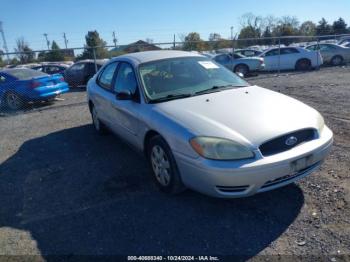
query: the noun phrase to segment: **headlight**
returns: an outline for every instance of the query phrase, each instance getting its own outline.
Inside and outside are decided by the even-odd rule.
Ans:
[[[234,160],[250,158],[254,158],[254,153],[245,147],[241,145],[236,142],[230,140],[212,137],[196,137],[192,139],[191,138],[190,143],[193,149],[200,155],[205,158],[217,160]]]
[[[320,133],[322,132],[325,125],[324,119],[320,114],[317,120],[317,124],[319,133]]]

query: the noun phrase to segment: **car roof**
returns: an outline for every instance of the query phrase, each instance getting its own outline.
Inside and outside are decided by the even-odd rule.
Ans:
[[[82,60],[78,61],[72,65],[76,64],[87,63],[95,63],[95,60],[91,59],[86,59],[88,60]],[[106,63],[109,60],[107,59],[97,59],[96,62],[96,64],[102,65]]]
[[[133,62],[135,66],[136,65],[149,62],[160,60],[173,58],[188,57],[206,57],[197,53],[181,51],[169,50],[160,50],[158,51],[148,51],[133,53],[122,55],[112,59],[112,61],[124,60],[128,60]]]

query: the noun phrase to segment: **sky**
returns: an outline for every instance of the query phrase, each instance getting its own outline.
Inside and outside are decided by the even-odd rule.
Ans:
[[[43,34],[47,33],[50,41],[55,40],[60,47],[64,47],[63,32],[65,32],[68,40],[68,47],[82,47],[85,41],[84,37],[89,30],[97,30],[102,38],[110,45],[112,45],[112,32],[115,31],[119,44],[127,44],[136,40],[149,38],[156,42],[173,42],[173,34],[179,41],[179,35],[195,31],[199,33],[203,39],[207,39],[211,32],[216,32],[225,37],[230,37],[230,27],[234,26],[234,33],[240,30],[240,17],[247,12],[262,16],[271,15],[278,17],[286,15],[295,16],[301,21],[309,20],[317,22],[323,17],[332,22],[342,16],[350,25],[350,0],[310,0],[306,1],[298,0],[208,0],[78,0],[0,0],[1,10],[0,14],[10,53],[14,49],[17,38],[22,37],[27,41],[32,49],[39,50],[46,48],[46,42]],[[0,39],[0,49],[3,49],[2,39]]]

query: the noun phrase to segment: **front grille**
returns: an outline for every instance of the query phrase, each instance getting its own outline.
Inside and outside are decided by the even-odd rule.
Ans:
[[[244,191],[250,186],[246,185],[243,185],[245,186],[216,186],[216,188],[220,191],[224,193],[239,193]]]
[[[316,138],[316,130],[312,129],[305,129],[301,130],[286,134],[266,142],[262,144],[259,148],[263,156],[269,156],[283,152],[288,150],[300,144],[305,142],[310,141]],[[296,143],[292,145],[288,145],[286,144],[286,140],[292,136],[298,139]]]
[[[320,162],[318,162],[306,168],[301,170],[294,174],[292,174],[277,178],[277,179],[266,182],[262,187],[263,188],[264,188],[276,185],[293,179],[303,175],[308,172],[320,165]]]

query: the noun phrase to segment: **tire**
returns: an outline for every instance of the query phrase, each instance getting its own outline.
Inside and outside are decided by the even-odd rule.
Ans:
[[[22,108],[24,104],[24,102],[21,96],[14,92],[8,92],[5,96],[4,100],[7,107],[8,108],[11,110],[18,110]]]
[[[344,60],[342,56],[338,55],[334,56],[331,60],[331,65],[335,66],[339,66],[339,65],[343,64],[343,62]]]
[[[307,71],[311,69],[311,61],[307,59],[301,59],[299,60],[298,60],[295,66],[295,69],[298,71]]]
[[[158,135],[151,138],[150,142],[148,143],[147,154],[148,160],[150,164],[152,171],[153,177],[156,184],[160,190],[169,194],[178,194],[184,191],[185,187],[182,182],[180,174],[177,167],[175,159],[172,153],[170,148],[166,142],[161,136]]]
[[[244,77],[245,76],[248,75],[249,71],[249,67],[247,65],[243,64],[237,64],[239,65],[235,66],[234,71],[236,73],[242,73]]]
[[[108,130],[104,124],[99,120],[97,111],[93,105],[92,104],[91,109],[92,123],[94,127],[94,128],[99,135],[106,135],[108,132]]]

